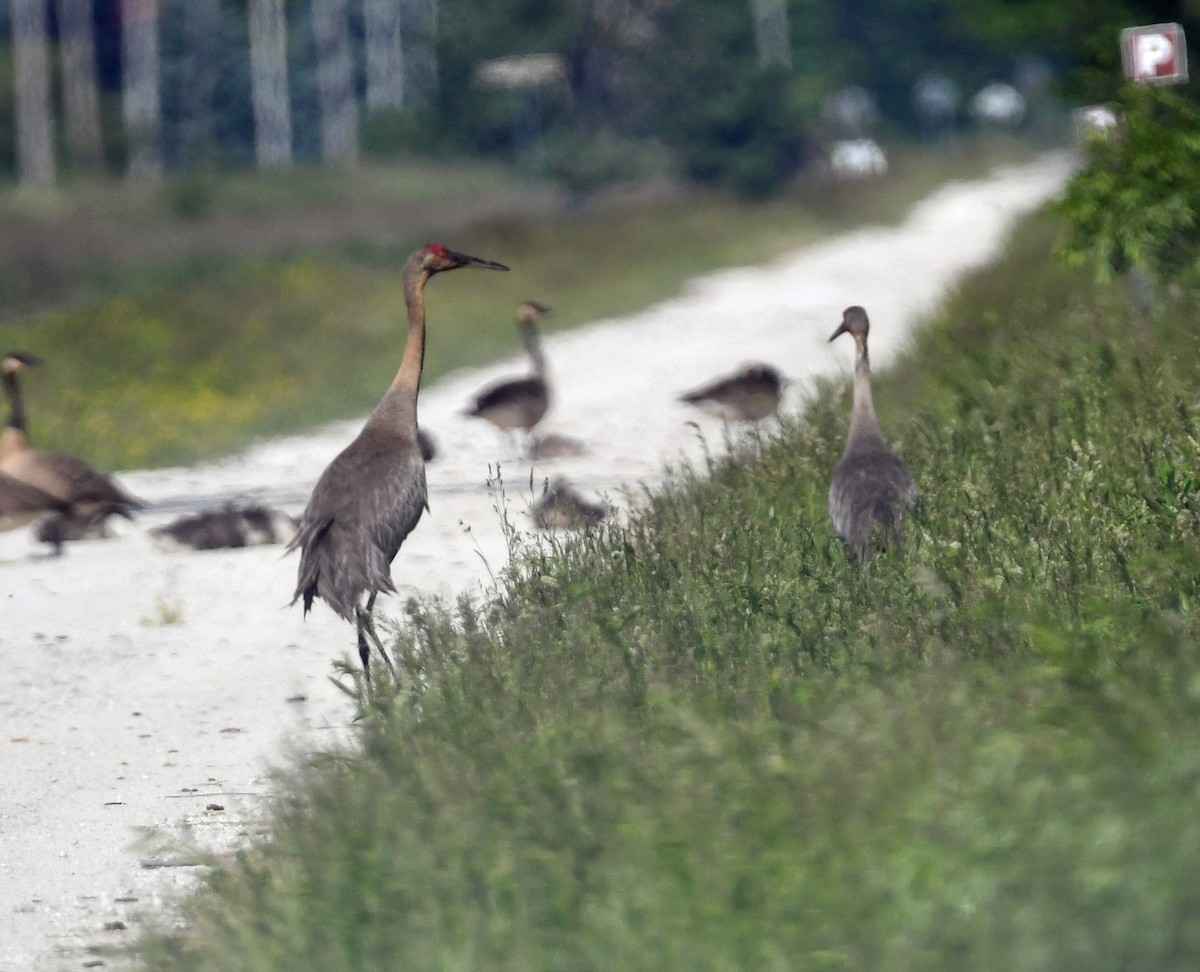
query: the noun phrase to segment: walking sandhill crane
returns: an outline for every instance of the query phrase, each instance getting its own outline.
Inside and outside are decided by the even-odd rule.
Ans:
[[[403,287],[408,319],[408,333],[401,363],[391,384],[357,436],[325,469],[315,486],[288,550],[301,550],[296,591],[292,603],[302,598],[306,616],[315,598],[322,598],[339,616],[356,625],[358,650],[366,677],[370,678],[368,636],[387,664],[391,663],[374,628],[372,614],[378,593],[395,591],[389,566],[428,505],[424,463],[418,441],[417,406],[426,339],[425,286],[433,275],[465,266],[508,271],[505,265],[452,251],[441,244],[429,244],[413,252],[403,267]]]
[[[756,363],[748,365],[738,372],[680,396],[679,400],[696,406],[709,414],[728,422],[750,422],[762,420],[775,412],[779,406],[785,381],[778,371],[770,365]]]
[[[475,401],[465,412],[468,416],[482,418],[507,433],[519,429],[525,430],[528,440],[532,443],[534,427],[543,419],[549,407],[550,395],[545,360],[541,347],[538,323],[551,309],[533,301],[526,301],[518,306],[517,321],[522,340],[532,364],[532,373],[525,377],[505,380],[489,387],[477,395]]]
[[[853,336],[857,349],[850,428],[844,453],[834,472],[829,495],[829,511],[837,534],[844,542],[849,560],[862,564],[869,556],[877,532],[885,542],[896,542],[902,521],[918,500],[918,489],[908,467],[888,446],[883,438],[873,404],[868,347],[869,320],[866,312],[861,306],[851,306],[844,311],[842,322],[829,341],[847,332]]]
[[[80,459],[67,453],[37,449],[29,445],[23,394],[19,377],[28,367],[40,365],[42,359],[24,352],[11,352],[4,357],[0,367],[10,408],[8,421],[0,438],[0,472],[45,492],[67,506],[41,524],[38,537],[53,544],[56,552],[61,552],[63,540],[102,528],[108,516],[115,514],[130,518],[133,510],[144,508],[143,504],[123,491],[111,480]]]

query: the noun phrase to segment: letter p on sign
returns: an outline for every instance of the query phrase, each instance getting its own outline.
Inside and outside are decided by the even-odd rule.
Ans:
[[[1122,56],[1125,75],[1132,81],[1141,83],[1164,84],[1177,84],[1188,81],[1186,47],[1183,29],[1179,24],[1172,23],[1123,29],[1121,36]]]

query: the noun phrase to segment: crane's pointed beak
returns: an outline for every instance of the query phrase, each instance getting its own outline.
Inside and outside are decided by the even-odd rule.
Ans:
[[[830,343],[843,333],[847,332],[849,329],[844,320],[841,324],[829,339]]]
[[[470,266],[494,270],[509,271],[509,267],[500,263],[460,253],[454,251],[450,251],[450,256],[461,266]]]

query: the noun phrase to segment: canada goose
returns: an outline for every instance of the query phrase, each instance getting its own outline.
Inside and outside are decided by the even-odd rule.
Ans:
[[[525,377],[502,381],[487,388],[476,396],[475,401],[464,413],[469,416],[482,418],[504,431],[524,430],[531,441],[534,427],[544,418],[550,403],[550,394],[545,361],[540,342],[538,323],[549,312],[549,308],[533,301],[527,301],[519,305],[517,315],[518,327],[532,366],[532,373]]]
[[[358,648],[364,671],[369,679],[369,637],[389,666],[390,661],[374,629],[372,614],[377,593],[396,591],[390,575],[390,564],[427,507],[425,468],[417,438],[417,406],[424,354],[426,326],[424,287],[433,275],[462,267],[508,270],[505,265],[458,253],[438,244],[429,244],[415,251],[404,264],[403,285],[408,317],[408,334],[402,360],[395,378],[358,435],[325,469],[315,486],[288,550],[302,551],[294,602],[302,598],[305,615],[319,596],[341,617],[356,624]]]
[[[111,479],[98,472],[81,459],[66,453],[37,449],[29,445],[23,395],[19,376],[26,368],[41,364],[40,358],[23,352],[10,352],[0,364],[10,409],[9,421],[0,437],[0,471],[49,494],[69,506],[69,510],[59,513],[43,524],[41,530],[60,552],[62,540],[72,534],[103,527],[104,520],[115,513],[130,519],[132,510],[143,508],[143,504],[117,487]]]
[[[62,514],[69,511],[70,506],[42,490],[21,481],[4,473],[0,473],[0,531],[12,530],[36,522],[54,514]]]
[[[295,535],[296,527],[295,521],[284,513],[259,504],[239,505],[231,503],[222,507],[179,518],[168,524],[152,529],[150,533],[156,545],[164,549],[190,548],[198,551],[275,544],[288,541]]]
[[[863,307],[851,306],[844,311],[842,322],[829,341],[848,331],[854,338],[857,349],[851,422],[845,450],[834,472],[829,494],[829,510],[836,532],[846,545],[847,555],[852,562],[861,563],[869,557],[873,538],[878,532],[885,542],[895,542],[902,521],[918,500],[918,489],[906,464],[890,450],[883,438],[873,405],[868,347],[869,320]]]
[[[785,381],[774,367],[764,364],[751,364],[734,374],[679,396],[679,400],[696,406],[709,414],[726,421],[750,422],[762,420],[775,412],[779,406]]]

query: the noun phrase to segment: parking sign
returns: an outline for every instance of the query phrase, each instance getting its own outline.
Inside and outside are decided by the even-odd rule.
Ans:
[[[1179,84],[1188,81],[1187,68],[1186,45],[1182,27],[1175,23],[1128,28],[1121,32],[1122,60],[1126,76],[1134,82],[1157,84]]]

